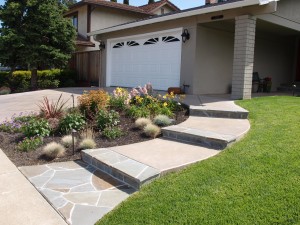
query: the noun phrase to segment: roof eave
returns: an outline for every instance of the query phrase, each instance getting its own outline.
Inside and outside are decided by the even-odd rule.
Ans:
[[[173,14],[152,18],[145,20],[130,23],[112,27],[99,30],[88,33],[88,36],[90,36],[108,33],[127,29],[151,24],[161,22],[193,16],[201,14],[211,13],[219,11],[227,10],[237,8],[255,5],[263,5],[279,0],[249,0],[247,1],[241,1],[224,4],[218,5],[211,7],[204,8],[192,10],[190,11],[185,11]]]

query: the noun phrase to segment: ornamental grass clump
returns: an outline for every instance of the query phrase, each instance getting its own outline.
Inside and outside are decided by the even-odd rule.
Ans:
[[[152,123],[150,119],[146,118],[138,118],[135,122],[135,127],[139,129],[142,129],[149,124],[150,124]]]
[[[163,127],[164,126],[168,126],[172,124],[173,120],[168,117],[169,116],[163,115],[160,115],[156,116],[153,120],[153,122],[155,125]]]
[[[94,140],[90,138],[86,138],[82,140],[79,145],[80,149],[84,150],[87,149],[92,149],[96,148],[96,144]]]
[[[67,148],[71,146],[72,146],[73,142],[73,140],[72,135],[69,135],[62,137],[61,141],[65,148],[66,146]],[[77,140],[74,136],[74,144],[78,143],[77,142]]]
[[[148,124],[148,125],[144,127],[144,134],[149,137],[156,138],[159,134],[160,136],[161,131],[160,127],[159,127],[156,125],[152,124]]]
[[[51,159],[55,159],[55,158],[64,156],[66,150],[65,149],[61,144],[54,142],[52,142],[48,144],[43,148],[42,154],[48,158]]]

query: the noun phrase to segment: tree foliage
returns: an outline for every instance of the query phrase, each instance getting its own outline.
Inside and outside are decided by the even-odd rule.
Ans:
[[[129,5],[129,0],[123,0],[123,4],[125,4]]]
[[[31,87],[35,88],[37,79],[36,72],[38,68],[56,67],[60,68],[67,64],[72,52],[75,50],[75,40],[76,32],[69,19],[62,17],[65,10],[65,6],[57,0],[7,0],[4,5],[0,9],[0,19],[2,22],[2,26],[0,30],[0,63],[13,68],[16,66],[25,66],[32,70],[32,74]]]
[[[155,3],[155,0],[149,0],[148,3],[149,4]]]

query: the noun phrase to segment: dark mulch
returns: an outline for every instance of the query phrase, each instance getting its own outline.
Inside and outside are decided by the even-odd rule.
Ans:
[[[52,160],[43,157],[42,152],[42,148],[48,143],[53,141],[60,142],[61,138],[57,136],[44,138],[44,145],[36,150],[27,152],[23,152],[16,150],[17,143],[25,137],[21,134],[12,134],[0,132],[0,147],[12,162],[17,166],[25,166],[45,164],[49,163],[58,162],[77,160],[81,158],[80,151],[77,145],[73,156],[73,149],[68,147],[64,157],[59,158]],[[120,127],[123,131],[124,135],[119,138],[114,140],[110,140],[101,136],[100,133],[95,133],[95,140],[97,144],[97,148],[104,148],[109,147],[126,145],[146,141],[152,138],[145,137],[140,130],[135,129],[133,120],[124,116],[121,116],[121,120]],[[189,117],[187,111],[183,111],[178,114],[176,124],[180,123],[184,121]]]

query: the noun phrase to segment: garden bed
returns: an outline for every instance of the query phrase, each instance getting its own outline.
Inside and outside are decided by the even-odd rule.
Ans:
[[[6,132],[2,124],[2,129],[0,128],[0,147],[16,166],[24,166],[44,164],[55,162],[60,162],[80,159],[80,152],[83,148],[79,144],[79,140],[75,146],[75,152],[73,156],[73,147],[65,147],[65,151],[63,155],[59,157],[50,158],[45,156],[43,150],[47,144],[52,143],[50,142],[62,143],[62,137],[70,132],[63,134],[59,132],[51,132],[50,135],[43,135],[42,144],[33,149],[30,146],[28,150],[20,150],[19,145],[26,138],[37,137],[33,135],[28,136],[28,132],[24,132],[24,129],[17,129],[13,132]],[[125,106],[126,110],[122,110],[118,109],[119,119],[118,125],[115,126],[123,133],[120,137],[112,138],[108,138],[104,136],[102,131],[95,124],[95,119],[90,120],[86,118],[88,116],[82,116],[85,121],[85,127],[93,127],[93,139],[96,145],[96,148],[104,148],[125,145],[141,142],[153,139],[154,137],[145,136],[143,129],[137,129],[136,126],[135,121],[139,116],[132,116],[127,113],[129,107],[138,107],[133,110],[137,110],[140,107],[145,107],[145,105],[142,106],[136,103],[131,106]],[[177,124],[185,121],[188,117],[188,110],[180,105],[180,110],[173,114],[173,124]],[[78,141],[84,132],[77,132],[75,135]],[[40,115],[36,116],[33,116],[38,118],[38,120],[44,120],[50,123],[50,119],[46,120]],[[109,111],[118,108],[118,104],[105,110]],[[9,123],[9,126],[17,126],[13,123]],[[140,98],[144,98],[139,95],[138,100],[141,101]],[[161,105],[165,104],[166,101],[162,101]],[[63,116],[66,117],[67,113]],[[156,137],[162,137],[160,135]]]

